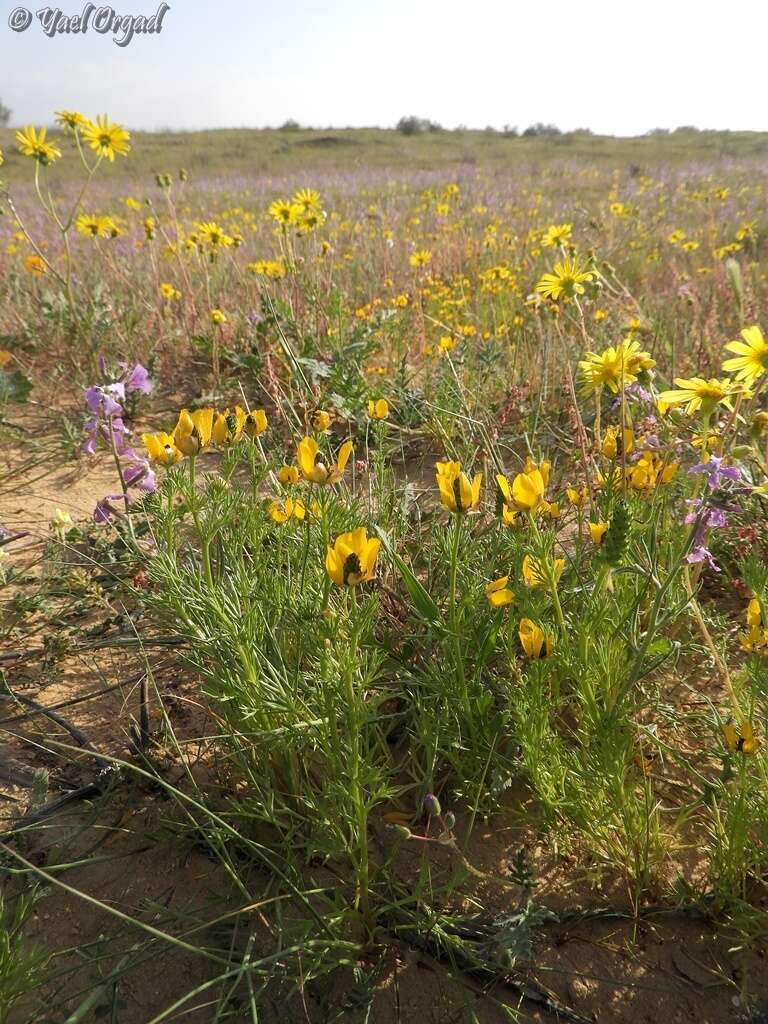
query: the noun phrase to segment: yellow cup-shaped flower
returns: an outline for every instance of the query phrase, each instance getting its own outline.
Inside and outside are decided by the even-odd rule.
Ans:
[[[317,442],[314,438],[307,436],[298,445],[298,461],[302,476],[307,480],[313,483],[321,484],[338,482],[342,477],[353,447],[351,440],[344,442],[339,450],[336,464],[330,463],[321,451]]]
[[[199,409],[191,414],[185,408],[180,412],[178,421],[173,434],[173,439],[176,447],[186,456],[191,457],[196,455],[211,443],[214,412],[213,408]]]
[[[506,526],[520,527],[524,525],[524,521],[519,511],[509,506],[506,503],[502,505],[502,520]]]
[[[291,465],[284,465],[277,471],[277,477],[280,483],[286,486],[293,485],[297,483],[299,479],[299,471],[298,467]]]
[[[163,432],[156,434],[145,434],[141,437],[151,461],[157,464],[167,466],[173,465],[184,456],[176,445],[172,435]]]
[[[589,501],[589,490],[585,484],[580,491],[569,485],[566,488],[566,496],[570,505],[574,507],[582,507]]]
[[[534,622],[527,618],[523,618],[519,625],[519,637],[521,645],[528,658],[536,660],[552,654],[554,647],[554,634],[545,635],[542,629]]]
[[[562,575],[565,565],[565,560],[561,558],[556,558],[550,567],[531,555],[525,554],[522,565],[522,576],[526,585],[533,588],[550,588],[550,574],[556,587]]]
[[[727,749],[731,752],[740,752],[746,754],[756,753],[762,743],[759,738],[755,737],[751,724],[745,720],[741,720],[736,726],[732,721],[722,726]]]
[[[539,464],[535,463],[528,455],[524,469],[524,473],[529,474],[537,470],[541,473],[545,489],[548,485],[551,466],[550,462],[546,460]]]
[[[605,535],[609,528],[610,523],[604,522],[593,523],[589,522],[589,530],[592,540],[597,547],[600,547],[604,541]]]
[[[212,439],[214,443],[220,445],[237,443],[242,436],[247,417],[247,413],[238,405],[232,412],[228,409],[215,415],[212,428]]]
[[[487,584],[485,589],[487,598],[490,604],[494,607],[502,607],[511,604],[514,600],[514,593],[507,585],[509,580],[509,576],[504,576],[493,581]]]
[[[312,417],[312,425],[316,431],[324,432],[329,429],[331,422],[331,417],[328,412],[321,410],[317,410]]]
[[[368,415],[371,419],[384,420],[389,416],[389,405],[386,399],[380,399],[376,400],[368,400]]]
[[[442,503],[452,512],[462,513],[474,508],[479,504],[482,473],[476,474],[471,482],[467,476],[462,472],[460,463],[450,461],[436,463],[436,477]]]
[[[332,546],[328,545],[326,559],[326,569],[331,580],[339,586],[354,586],[373,578],[376,563],[381,543],[378,538],[369,538],[365,528],[361,527],[353,531],[340,535]]]
[[[607,428],[606,432],[604,436],[601,449],[603,456],[609,459],[615,459],[619,452],[619,427],[612,426]],[[634,449],[634,430],[630,427],[625,427],[622,432],[623,440],[623,450],[625,454],[630,454]]]
[[[249,437],[258,437],[266,431],[268,424],[266,413],[263,409],[258,409],[250,412],[246,415],[243,426],[243,432]]]
[[[270,503],[269,510],[269,514],[273,521],[279,524],[283,524],[289,521],[293,517],[299,520],[304,520],[306,513],[305,507],[302,502],[288,497],[283,501],[275,500]]]
[[[533,467],[530,472],[524,472],[517,475],[512,484],[511,494],[513,502],[520,510],[529,511],[536,511],[544,501],[545,483],[541,470]]]

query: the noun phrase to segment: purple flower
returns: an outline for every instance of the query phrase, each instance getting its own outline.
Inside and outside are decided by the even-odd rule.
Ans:
[[[703,545],[699,545],[686,557],[686,561],[692,564],[705,563],[715,572],[721,572],[720,568],[716,563],[711,553],[707,547]]]
[[[86,436],[82,448],[88,454],[94,454],[101,438],[120,461],[122,478],[126,489],[135,488],[141,492],[150,493],[157,489],[157,478],[149,463],[133,449],[130,432],[123,419],[123,404],[127,393],[140,392],[147,394],[151,392],[152,386],[148,372],[140,362],[131,367],[124,361],[117,364],[120,377],[102,385],[94,385],[85,390],[86,405],[91,414],[85,425]],[[136,496],[129,494],[107,495],[97,503],[93,513],[94,521],[99,524],[109,524],[119,513],[112,502],[130,503]],[[102,357],[99,362],[102,377],[108,380],[111,375],[106,360]]]
[[[724,509],[717,507],[715,507],[710,509],[706,518],[706,524],[709,529],[718,528],[724,528],[727,524],[727,519]]]
[[[636,381],[624,389],[624,394],[627,400],[632,400],[647,404],[653,403],[653,397],[651,393]],[[619,395],[612,404],[611,409],[614,410],[620,407],[622,403],[622,399]]]
[[[124,389],[122,385],[115,384],[104,387],[94,386],[87,388],[85,394],[85,399],[88,409],[97,416],[105,417],[121,415],[123,411],[121,404],[115,400],[115,395],[122,400],[124,396]]]
[[[107,495],[96,504],[93,515],[94,521],[98,524],[106,524],[111,522],[115,515],[116,511],[111,502],[118,501],[124,501],[123,494],[118,495]]]
[[[129,371],[124,363],[125,373],[123,379],[125,387],[128,392],[141,392],[145,394],[151,394],[153,387],[148,371],[142,364],[138,363]]]
[[[722,486],[722,481],[725,479],[737,482],[742,479],[742,471],[735,467],[723,467],[722,464],[724,460],[712,454],[708,462],[699,464],[693,467],[689,471],[690,474],[703,473],[707,474],[708,484],[711,490],[719,490]]]
[[[138,489],[151,494],[156,489],[157,485],[156,475],[152,470],[149,464],[146,460],[141,460],[131,464],[125,469],[123,474],[125,483],[128,487],[138,487]]]

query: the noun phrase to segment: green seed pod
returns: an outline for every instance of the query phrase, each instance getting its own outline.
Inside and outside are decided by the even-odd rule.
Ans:
[[[627,551],[631,522],[629,509],[625,501],[620,500],[616,503],[608,531],[606,532],[603,544],[603,550],[607,563],[611,566],[619,566]]]

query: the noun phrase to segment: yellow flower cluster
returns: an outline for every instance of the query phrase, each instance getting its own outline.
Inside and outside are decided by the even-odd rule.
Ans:
[[[244,437],[259,437],[267,428],[267,418],[264,410],[247,411],[238,406],[231,410],[217,411],[211,407],[197,410],[191,413],[186,409],[181,409],[176,426],[171,433],[143,434],[142,439],[151,461],[160,465],[171,466],[185,457],[193,458],[213,445],[223,446],[237,443]]]

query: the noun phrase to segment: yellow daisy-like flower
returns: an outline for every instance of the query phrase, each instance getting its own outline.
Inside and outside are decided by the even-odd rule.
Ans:
[[[297,221],[301,212],[300,208],[296,205],[285,199],[281,199],[272,202],[268,209],[268,215],[284,227],[292,224]]]
[[[142,439],[151,461],[164,466],[170,466],[182,459],[183,455],[176,445],[173,435],[162,432],[155,434],[143,434]]]
[[[109,237],[113,224],[111,218],[104,216],[93,214],[82,214],[78,216],[75,227],[78,233],[94,238],[103,237]]]
[[[765,339],[760,328],[756,325],[741,330],[742,341],[733,341],[725,345],[725,349],[730,352],[736,353],[736,357],[725,360],[722,365],[722,369],[727,372],[735,372],[735,380],[746,382],[746,386],[751,387],[764,373],[768,372],[768,343]]]
[[[298,461],[302,476],[310,482],[318,484],[335,484],[341,479],[353,448],[351,440],[343,443],[339,450],[336,463],[328,464],[328,461],[321,451],[317,441],[311,437],[304,437],[298,446]]]
[[[197,230],[200,243],[209,245],[213,249],[220,247],[231,247],[234,242],[233,238],[226,233],[216,222],[203,222],[198,225]]]
[[[165,299],[177,301],[181,299],[181,293],[172,283],[161,283],[160,288],[160,294]]]
[[[318,212],[321,207],[321,197],[319,191],[307,188],[297,190],[290,203],[299,210],[304,215]]]
[[[56,122],[63,128],[74,130],[87,123],[87,118],[78,112],[67,110],[57,111],[55,115]]]
[[[548,567],[544,565],[536,558],[526,553],[522,565],[522,574],[525,584],[532,588],[549,588],[549,576]],[[557,557],[552,564],[552,572],[555,585],[559,582],[565,567],[565,560]]]
[[[432,253],[428,250],[419,250],[412,253],[409,258],[410,267],[417,268],[423,267],[431,263],[432,259]]]
[[[571,224],[551,225],[541,238],[541,246],[548,247],[567,246],[571,240],[572,228]]]
[[[606,384],[614,394],[636,381],[641,372],[654,368],[656,364],[647,351],[642,351],[639,342],[625,339],[617,346],[608,347],[601,353],[587,352],[584,360],[579,361],[584,391],[601,390]]]
[[[326,571],[333,582],[339,586],[354,586],[372,579],[381,543],[378,538],[369,538],[365,528],[361,527],[353,531],[340,535],[332,546],[328,545],[326,559]]]
[[[742,389],[729,379],[719,379],[712,378],[708,380],[698,377],[688,379],[682,378],[675,378],[676,388],[660,393],[659,400],[669,405],[685,405],[685,413],[691,417],[700,411],[705,415],[710,415],[720,403],[729,410],[733,410],[732,397]]]
[[[33,126],[28,126],[16,133],[16,139],[22,154],[35,159],[43,166],[48,166],[61,156],[60,150],[50,143],[46,142],[46,129],[41,127],[38,131]]]
[[[562,298],[571,299],[585,292],[584,283],[592,281],[595,276],[594,271],[588,269],[588,265],[582,262],[579,256],[568,257],[555,265],[554,271],[543,275],[535,287],[535,292],[554,301],[558,301]]]
[[[217,308],[211,310],[210,315],[211,323],[215,326],[221,326],[227,323],[227,315],[221,310]]]
[[[376,400],[368,400],[368,416],[372,419],[383,420],[389,417],[389,405],[386,399],[380,399]]]
[[[536,660],[551,655],[554,649],[554,635],[550,633],[545,636],[543,631],[532,619],[525,618],[520,621],[518,634],[523,650],[529,659]]]
[[[118,124],[110,123],[106,115],[98,115],[96,122],[86,121],[82,128],[83,137],[90,147],[101,157],[106,157],[110,162],[114,162],[115,155],[126,156],[131,147],[128,143],[131,134]]]
[[[43,275],[46,271],[46,265],[43,259],[36,254],[29,254],[24,261],[24,266],[27,271],[34,275]]]
[[[514,593],[507,585],[509,580],[509,576],[504,576],[493,581],[487,584],[485,588],[488,601],[494,607],[502,607],[511,604],[514,600]]]
[[[462,513],[474,508],[479,504],[482,479],[482,473],[476,474],[471,482],[467,476],[463,473],[459,462],[448,461],[436,463],[436,477],[442,503],[451,511],[457,513]]]

